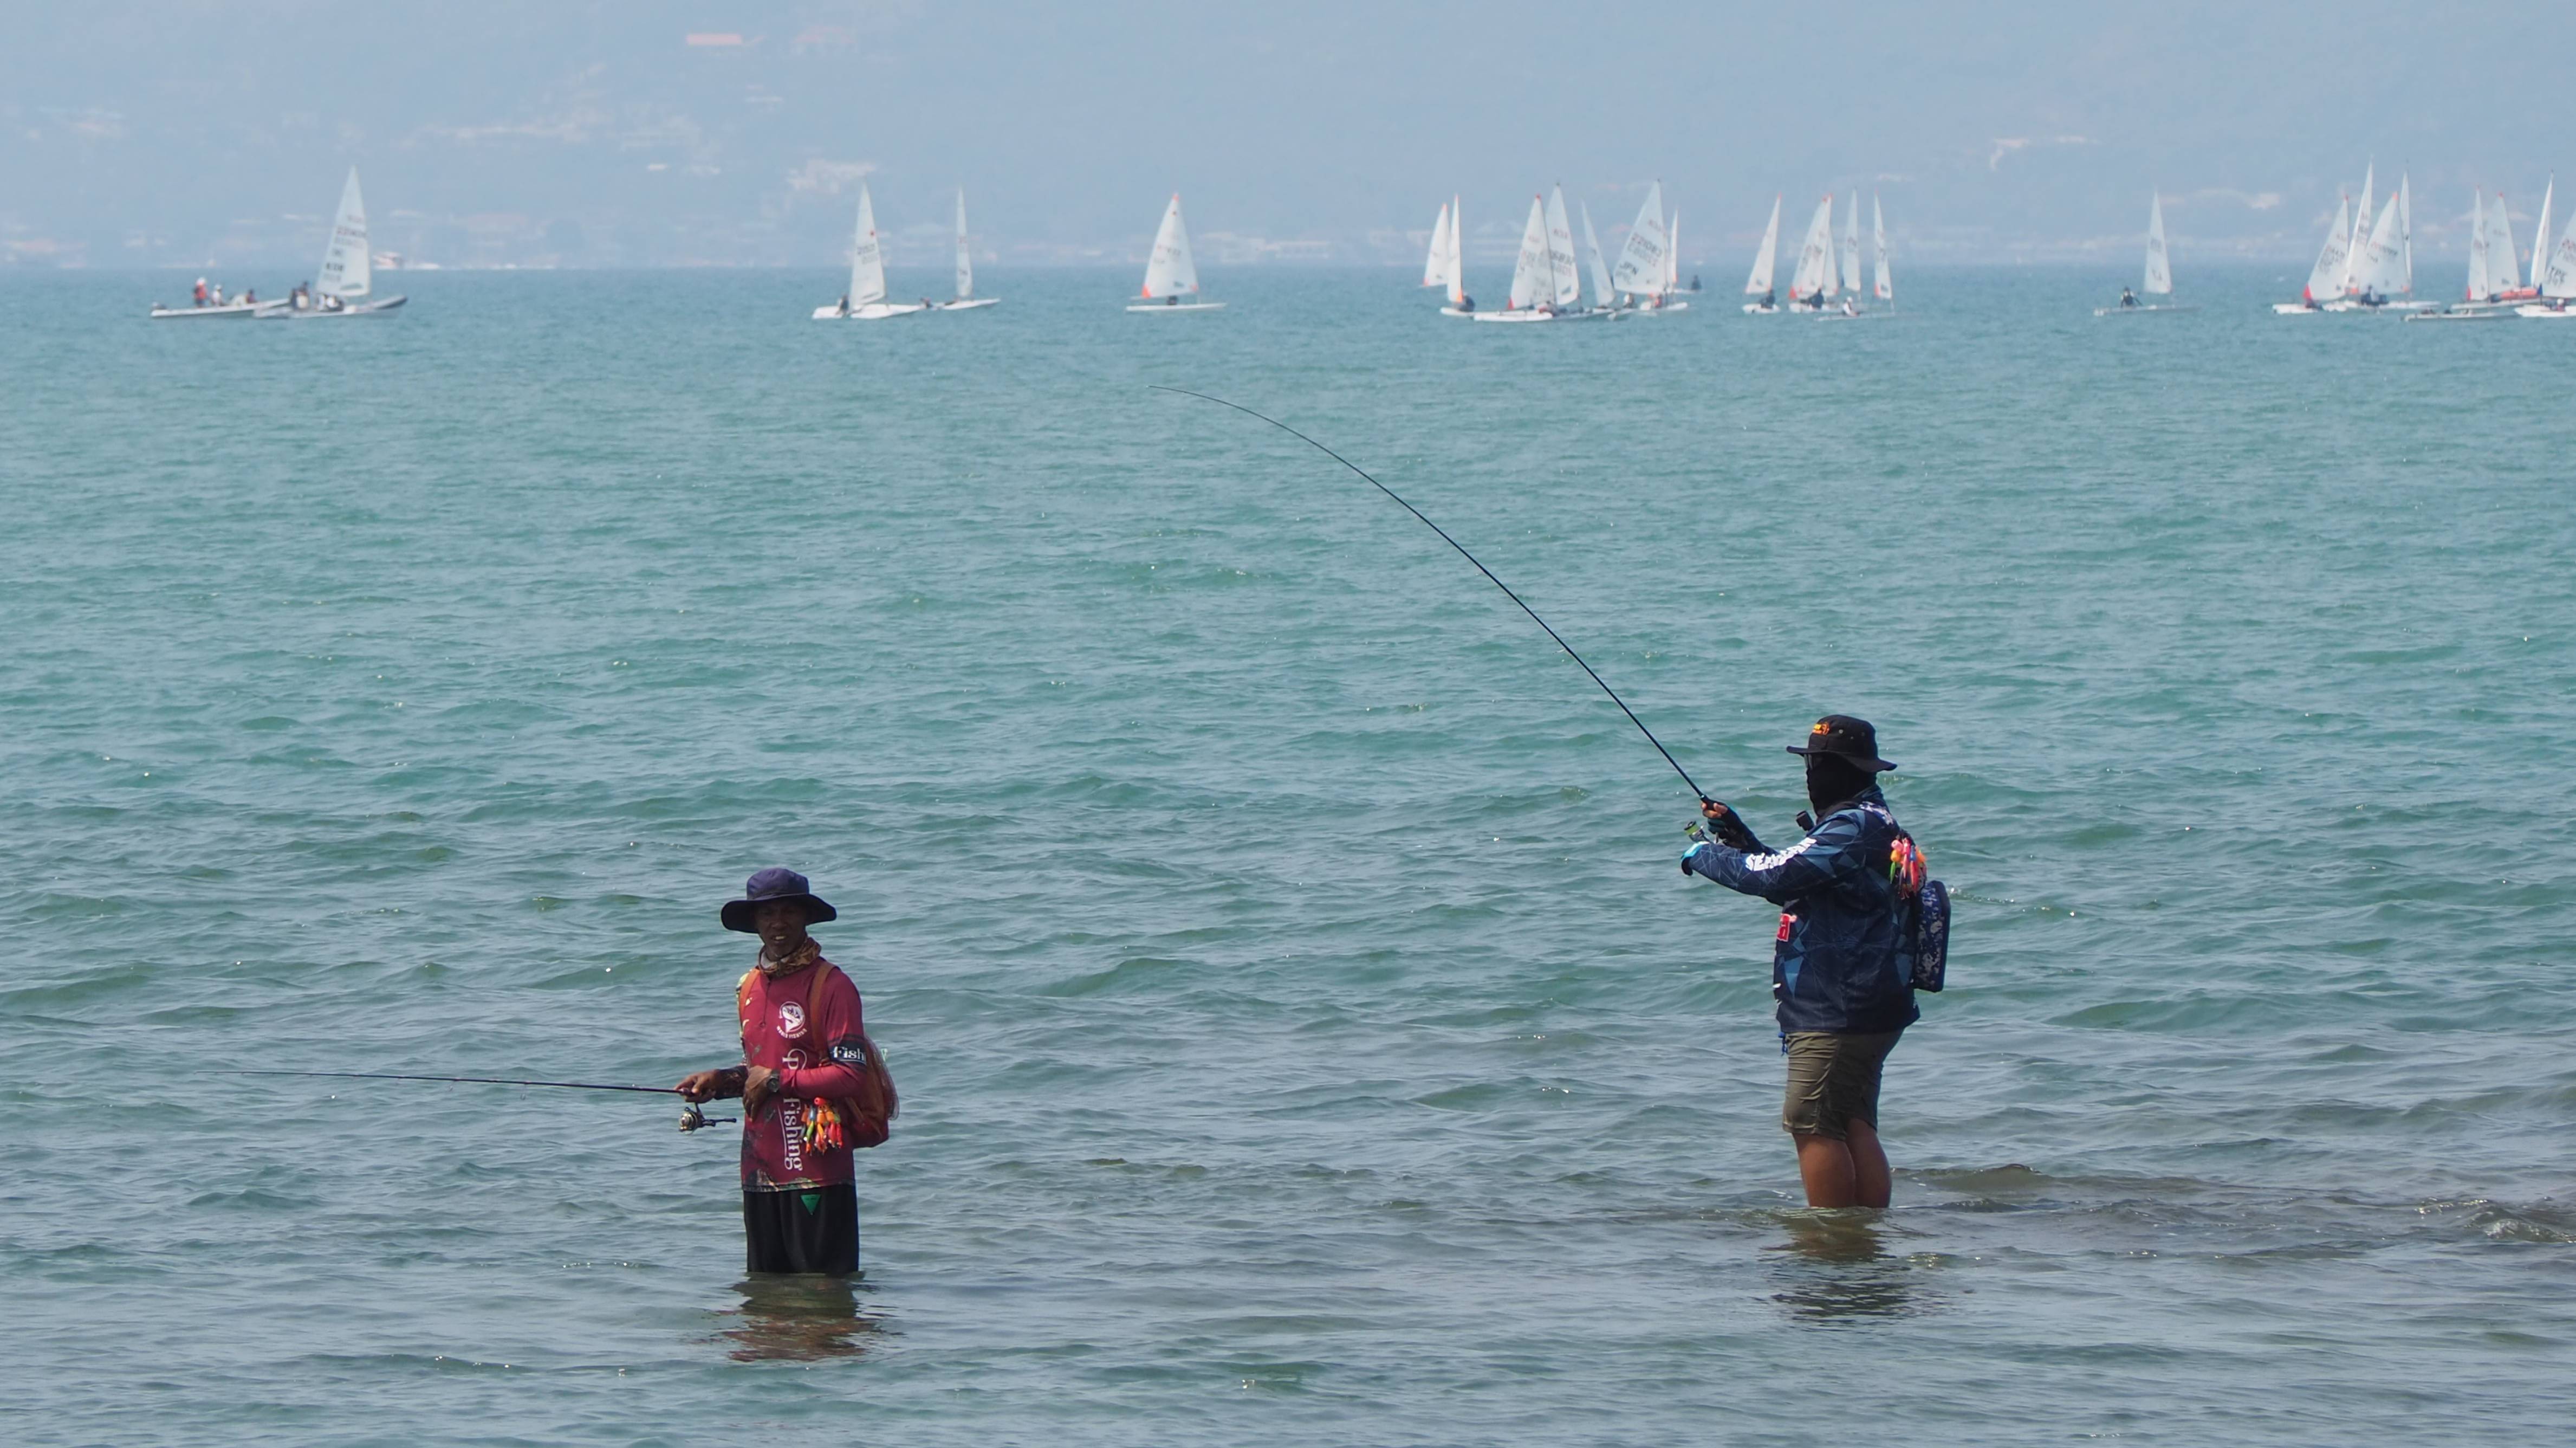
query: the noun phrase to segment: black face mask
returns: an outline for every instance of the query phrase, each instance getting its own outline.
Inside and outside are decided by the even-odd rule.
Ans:
[[[1806,756],[1806,780],[1809,799],[1818,816],[1856,797],[1873,784],[1875,773],[1837,755],[1816,754]]]

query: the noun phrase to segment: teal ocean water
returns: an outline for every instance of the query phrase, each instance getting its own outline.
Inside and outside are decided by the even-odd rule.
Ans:
[[[2576,593],[2568,499],[2576,330],[2268,315],[2289,267],[2186,275],[2199,315],[2097,323],[2122,276],[2003,269],[1902,275],[1904,314],[1860,325],[1737,316],[1726,293],[1660,322],[1530,329],[1445,324],[1392,272],[1217,274],[1221,315],[1128,317],[1125,273],[994,274],[999,309],[862,326],[805,321],[837,279],[813,274],[409,275],[401,318],[331,327],[146,323],[171,275],[0,277],[0,1281],[14,1334],[0,1436],[14,1443],[2067,1443],[2548,1442],[2576,1407],[2576,951]],[[1311,449],[1154,383],[1216,391],[1314,432],[1434,514],[1585,650],[1698,777],[1776,838],[1802,801],[1786,743],[1828,709],[1879,723],[1896,807],[1960,897],[1951,981],[1892,1059],[1884,1114],[1897,1202],[1879,1217],[1806,1212],[1780,1127],[1766,908],[1676,873],[1688,794],[1583,676],[1431,534]],[[893,1143],[862,1160],[865,1279],[846,1291],[744,1280],[729,1133],[680,1136],[655,1098],[225,1076],[255,1066],[662,1081],[723,1060],[747,939],[717,929],[715,905],[771,862],[812,874],[906,1098]]]

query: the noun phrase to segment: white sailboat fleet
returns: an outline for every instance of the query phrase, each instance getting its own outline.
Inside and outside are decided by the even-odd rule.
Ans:
[[[1787,310],[1834,319],[1855,319],[1892,314],[1893,291],[1890,256],[1882,204],[1877,196],[1872,197],[1872,248],[1870,277],[1864,283],[1859,234],[1859,197],[1856,189],[1850,196],[1838,260],[1833,228],[1834,194],[1826,194],[1811,217],[1790,282]],[[1747,314],[1768,315],[1783,310],[1773,286],[1782,202],[1777,198],[1744,290],[1753,299],[1742,306]],[[1863,306],[1864,297],[1891,304],[1887,311],[1872,311]]]
[[[1678,288],[1677,211],[1666,220],[1659,181],[1653,182],[1622,247],[1619,262],[1606,279],[1607,287],[1596,284],[1596,293],[1612,297],[1606,304],[1641,315],[1656,315],[1687,310],[1690,304],[1675,297]]]
[[[1450,304],[1442,313],[1480,322],[1523,323],[1614,319],[1623,313],[1611,293],[1612,280],[1599,260],[1597,240],[1593,247],[1594,305],[1582,306],[1582,277],[1560,185],[1547,197],[1534,196],[1516,262],[1506,307],[1500,311],[1475,309],[1455,282],[1457,260],[1453,243],[1445,262],[1452,280]],[[1587,212],[1586,234],[1592,236]]]
[[[813,309],[812,320],[877,320],[936,311],[965,311],[998,305],[999,298],[975,296],[969,236],[963,189],[958,190],[955,219],[954,296],[950,301],[895,303],[888,300],[884,247],[875,223],[870,189],[861,182],[851,252],[851,271],[847,290],[837,302]]]
[[[2170,297],[2174,291],[2159,192],[2151,195],[2151,211],[2141,292],[2148,297]],[[2158,302],[2139,303],[2124,287],[2122,301],[2114,306],[2095,309],[2096,317],[2129,316],[2147,314],[2172,314],[2199,311],[2198,306]]]
[[[1224,303],[1183,299],[1197,297],[1200,287],[1183,218],[1180,197],[1176,191],[1167,206],[1150,255],[1140,295],[1143,300],[1127,307],[1130,313],[1175,313],[1222,310]]]
[[[2368,170],[2358,207],[2343,197],[2299,301],[2273,304],[2276,315],[2300,315],[2319,312],[2420,311],[2432,304],[2412,299],[2411,179],[2404,174],[2383,205],[2374,211],[2375,165]]]

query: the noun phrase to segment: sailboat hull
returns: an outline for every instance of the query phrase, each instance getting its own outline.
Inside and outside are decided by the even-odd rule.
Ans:
[[[1224,309],[1227,304],[1220,302],[1193,302],[1176,304],[1154,303],[1130,304],[1126,309],[1129,313],[1150,314],[1206,312]]]
[[[274,310],[263,309],[258,316],[262,320],[287,320],[292,321],[348,318],[385,315],[400,309],[407,300],[407,296],[396,296],[351,304],[334,310],[317,307],[297,308],[282,306]]]
[[[2507,320],[2516,314],[2508,310],[2489,308],[2473,310],[2467,309],[2411,312],[2402,317],[2405,322],[2466,322]]]
[[[2197,312],[2202,309],[2196,304],[2154,304],[2125,307],[2113,306],[2095,309],[2094,315],[2105,318],[2132,315],[2166,315]]]
[[[2531,304],[2513,308],[2513,314],[2519,317],[2546,320],[2564,320],[2576,316],[2576,310],[2569,310],[2542,304]]]
[[[933,310],[946,311],[960,311],[984,308],[997,305],[1000,298],[963,298],[936,304]]]
[[[815,320],[876,320],[922,312],[929,309],[920,303],[896,304],[878,302],[865,304],[844,312],[836,305],[817,307],[811,316]]]
[[[1781,309],[1776,305],[1768,305],[1758,302],[1742,304],[1741,310],[1747,315],[1776,315]]]

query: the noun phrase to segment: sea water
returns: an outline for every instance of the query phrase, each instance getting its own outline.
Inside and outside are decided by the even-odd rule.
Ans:
[[[1680,315],[1594,326],[1470,327],[1392,271],[1213,274],[1224,313],[1131,317],[1125,273],[990,271],[998,309],[855,325],[806,321],[839,280],[817,273],[390,275],[402,315],[330,325],[148,323],[172,274],[0,279],[0,1279],[12,1341],[0,1436],[14,1443],[1922,1443],[2547,1441],[2576,1408],[2576,949],[2576,606],[2569,488],[2576,329],[2270,315],[2294,267],[2194,272],[2191,315],[2096,320],[2122,277],[2020,269],[1914,272],[1893,318],[1746,318],[1717,290]],[[1427,529],[1303,442],[1152,383],[1216,392],[1312,432],[1438,519],[1585,652],[1698,779],[1778,843],[1803,802],[1789,743],[1828,710],[1877,722],[1894,806],[1957,894],[1950,983],[1892,1057],[1882,1113],[1896,1202],[1883,1216],[1805,1211],[1779,1116],[1767,907],[1678,874],[1690,794],[1568,659]],[[729,1059],[731,992],[753,943],[717,927],[716,906],[765,864],[809,872],[904,1095],[894,1140],[861,1160],[865,1278],[846,1289],[744,1279],[730,1132],[681,1135],[656,1097],[226,1075],[268,1067],[661,1082]]]

